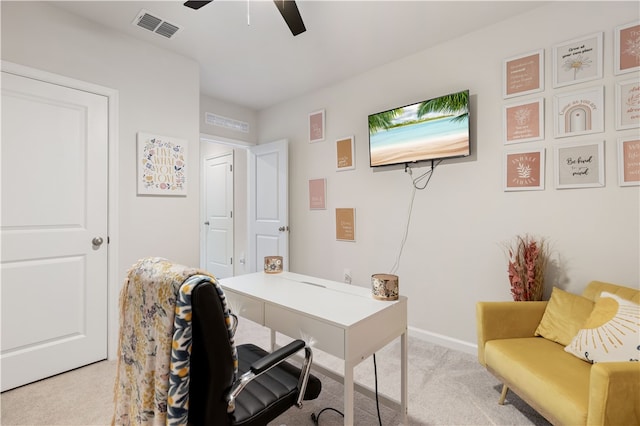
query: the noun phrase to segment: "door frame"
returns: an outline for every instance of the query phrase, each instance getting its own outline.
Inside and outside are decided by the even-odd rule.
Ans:
[[[119,287],[117,280],[118,274],[119,225],[118,216],[118,190],[119,186],[118,171],[118,110],[119,92],[115,89],[110,88],[30,67],[2,60],[1,65],[2,71],[12,74],[91,93],[108,97],[108,172],[107,229],[108,233],[107,256],[107,289],[108,293],[107,308],[107,355],[109,360],[114,360],[117,356],[119,321],[118,307]]]

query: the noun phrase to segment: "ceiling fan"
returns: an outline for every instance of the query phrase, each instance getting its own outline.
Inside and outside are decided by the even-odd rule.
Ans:
[[[280,13],[294,36],[296,36],[306,31],[306,29],[295,0],[273,0]],[[212,1],[186,1],[184,5],[195,10],[199,9]]]

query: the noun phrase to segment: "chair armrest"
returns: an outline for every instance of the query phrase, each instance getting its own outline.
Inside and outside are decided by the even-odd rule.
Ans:
[[[263,357],[251,365],[249,370],[258,375],[283,361],[305,347],[305,342],[298,339],[279,349]]]
[[[232,413],[235,409],[235,400],[238,396],[250,382],[279,364],[285,361],[299,351],[305,348],[305,358],[298,383],[299,394],[296,404],[301,407],[309,376],[312,359],[312,353],[311,349],[303,340],[297,339],[252,363],[248,371],[235,381],[227,397],[227,412]]]
[[[640,362],[617,362],[597,363],[592,365],[590,374],[589,399],[587,425],[625,425],[640,424]]]
[[[484,346],[487,341],[499,339],[526,337],[533,337],[545,311],[547,301],[511,301],[507,302],[477,302],[476,307],[476,317],[478,352],[478,359],[481,364],[485,366],[484,355]]]

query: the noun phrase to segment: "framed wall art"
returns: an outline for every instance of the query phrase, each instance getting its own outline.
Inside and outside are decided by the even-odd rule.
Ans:
[[[326,209],[326,179],[322,178],[318,179],[313,179],[309,180],[309,208],[312,210],[321,210]]]
[[[554,96],[554,125],[555,137],[565,137],[604,132],[604,86],[599,86],[584,91],[564,93]]]
[[[555,88],[602,78],[603,76],[603,33],[599,32],[584,37],[578,38],[561,43],[553,47],[552,53],[553,63],[553,87]]]
[[[503,131],[505,144],[509,144],[525,142],[530,142],[544,139],[544,98],[540,98],[504,106],[503,111]]]
[[[515,151],[506,152],[503,164],[504,169],[503,174],[504,191],[544,190],[545,174],[545,152],[544,148]]]
[[[174,138],[138,132],[137,137],[138,160],[137,175],[137,194],[142,195],[187,195],[187,141]]]
[[[316,111],[309,114],[309,121],[308,125],[309,135],[309,142],[312,143],[316,142],[323,141],[325,137],[325,109]]]
[[[640,127],[640,80],[636,79],[621,81],[616,83],[616,129],[620,130]]]
[[[614,31],[614,73],[617,75],[640,70],[640,20],[617,27]]]
[[[618,140],[618,181],[620,186],[640,186],[640,138],[636,137],[620,138]]]
[[[339,139],[335,141],[336,147],[336,169],[339,171],[347,170],[351,170],[355,169],[355,152],[354,139],[353,135],[348,137]]]
[[[604,166],[604,141],[597,141],[593,142],[555,146],[555,183],[556,189],[600,187],[604,186],[605,181]]]
[[[534,51],[505,59],[503,65],[503,99],[539,92],[544,90],[544,49]]]
[[[336,239],[340,241],[355,241],[355,208],[336,208]]]

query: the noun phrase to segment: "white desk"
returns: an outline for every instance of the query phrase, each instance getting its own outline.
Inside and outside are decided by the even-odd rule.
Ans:
[[[226,296],[238,314],[271,329],[271,341],[273,346],[276,331],[295,339],[303,339],[313,347],[326,352],[344,360],[344,425],[354,425],[354,367],[399,336],[401,337],[401,393],[400,408],[405,422],[407,413],[407,299],[403,295],[396,301],[381,301],[373,299],[370,289],[288,272],[273,274],[260,272],[219,280]]]

